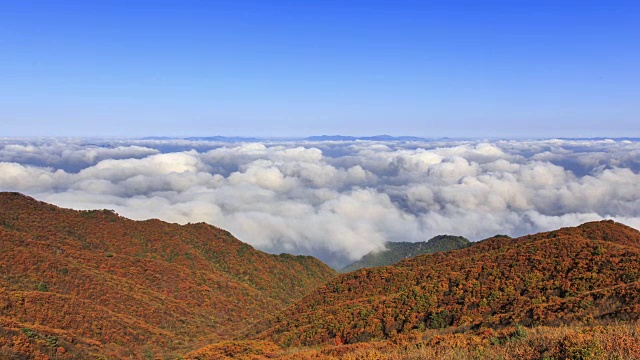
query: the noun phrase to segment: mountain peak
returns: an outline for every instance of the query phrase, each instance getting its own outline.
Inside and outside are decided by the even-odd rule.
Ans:
[[[601,221],[597,221],[585,223],[575,228],[584,237],[591,240],[599,240],[608,241],[625,245],[640,247],[640,231],[623,224],[610,220],[603,220]]]
[[[37,200],[32,197],[29,196],[22,193],[16,192],[0,192],[0,200],[4,201],[5,200],[16,200],[21,199],[19,200],[38,202]]]

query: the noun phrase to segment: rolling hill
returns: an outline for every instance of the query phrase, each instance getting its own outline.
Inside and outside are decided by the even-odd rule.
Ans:
[[[547,326],[588,324],[598,321],[636,320],[640,312],[640,231],[612,221],[601,221],[513,239],[499,236],[475,243],[468,248],[407,259],[391,266],[359,270],[336,277],[292,306],[254,327],[247,337],[276,343],[285,346],[326,346],[330,344],[348,344],[393,339],[403,334],[422,333],[431,329],[452,329],[458,332],[487,328],[498,330],[516,324],[527,326]]]
[[[203,223],[183,225],[166,223],[158,220],[134,221],[124,218],[109,210],[79,211],[60,208],[17,193],[0,193],[0,358],[53,357],[58,359],[99,357],[170,358],[209,343],[231,338],[245,327],[266,315],[282,309],[335,276],[335,272],[319,260],[307,256],[273,255],[258,251],[221,229]]]
[[[470,243],[468,239],[460,236],[442,235],[438,235],[425,242],[389,242],[385,243],[385,250],[370,252],[357,261],[340,269],[341,274],[363,268],[367,268],[390,265],[407,258],[412,258],[419,255],[459,249],[467,247]]]
[[[482,358],[535,359],[638,358],[640,343],[636,338],[640,328],[640,231],[612,221],[602,221],[516,238],[497,236],[466,246],[463,241],[453,241],[463,248],[408,258],[389,266],[362,269],[339,275],[314,257],[265,254],[238,240],[223,230],[203,223],[180,225],[155,220],[131,221],[109,210],[79,211],[64,209],[15,193],[0,193],[0,358],[31,359],[125,358],[144,359],[269,359],[433,359]],[[433,244],[450,245],[452,239],[440,238]]]

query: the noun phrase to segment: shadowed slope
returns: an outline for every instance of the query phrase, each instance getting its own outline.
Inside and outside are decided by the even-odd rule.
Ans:
[[[408,242],[387,242],[385,245],[386,249],[368,253],[359,260],[341,269],[342,273],[353,271],[358,269],[390,265],[407,258],[412,258],[419,255],[460,249],[469,246],[470,242],[465,238],[460,236],[442,235],[438,235],[425,242],[418,242],[414,243]]]

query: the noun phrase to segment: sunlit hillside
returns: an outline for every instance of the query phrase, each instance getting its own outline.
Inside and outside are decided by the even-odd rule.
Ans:
[[[168,356],[195,348],[199,345],[230,338],[253,322],[286,306],[334,276],[334,271],[313,257],[268,254],[258,251],[236,239],[228,232],[203,223],[182,226],[154,220],[140,222],[128,220],[108,210],[94,211],[76,211],[59,208],[16,193],[0,193],[0,343],[0,357],[44,354],[58,358],[88,357],[91,353],[117,357]]]
[[[588,323],[593,320],[609,318],[626,320],[637,318],[640,308],[640,231],[611,221],[603,221],[513,239],[497,237],[481,241],[466,249],[420,256],[391,266],[360,270],[339,276],[306,297],[300,302],[266,321],[257,337],[285,345],[312,345],[334,343],[353,343],[392,338],[398,334],[451,327],[470,329],[485,327],[498,328],[518,323],[526,326]]]

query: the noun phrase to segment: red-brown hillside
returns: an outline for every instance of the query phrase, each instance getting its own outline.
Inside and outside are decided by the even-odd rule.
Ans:
[[[84,357],[97,354],[118,357],[150,358],[184,352],[208,343],[230,338],[247,326],[267,314],[276,312],[335,276],[335,272],[313,257],[267,254],[239,241],[226,231],[203,223],[182,226],[153,220],[139,222],[126,219],[110,211],[77,211],[59,208],[16,193],[0,193],[0,357],[22,354],[42,354],[61,358]]]
[[[485,240],[465,249],[416,257],[392,266],[360,270],[339,276],[284,311],[260,324],[248,337],[269,340],[285,346],[350,343],[392,338],[398,334],[437,328],[456,327],[460,330],[485,327],[499,328],[517,323],[529,326],[584,323],[607,318],[621,319],[638,318],[640,309],[640,232],[612,221],[602,221],[514,239],[498,237]]]

